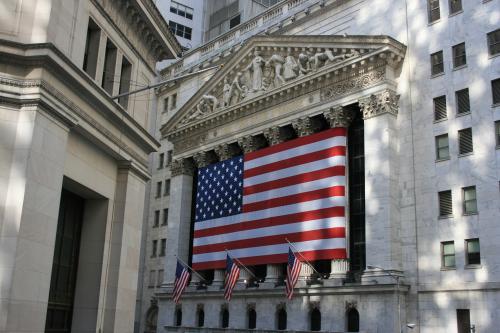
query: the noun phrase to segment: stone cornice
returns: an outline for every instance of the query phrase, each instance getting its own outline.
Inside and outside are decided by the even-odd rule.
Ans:
[[[158,141],[115,101],[85,73],[79,68],[52,44],[48,43],[38,44],[25,44],[4,40],[0,40],[0,55],[5,59],[3,63],[9,63],[27,67],[41,67],[48,70],[69,88],[71,89],[86,102],[93,107],[93,109],[120,129],[129,137],[135,141],[145,152],[149,153],[157,150],[160,145]],[[21,88],[42,83],[37,80],[30,80],[3,78],[3,84],[17,86]],[[65,95],[59,92],[56,96],[64,103]]]
[[[343,94],[350,93],[353,89],[364,88],[372,84],[377,80],[383,81],[385,77],[385,67],[390,66],[394,68],[399,67],[404,55],[405,47],[401,44],[388,37],[382,36],[369,37],[365,36],[351,36],[345,40],[337,36],[280,36],[280,38],[258,36],[240,50],[238,56],[233,57],[224,68],[216,73],[167,123],[161,130],[163,136],[175,142],[177,137],[195,135],[222,123],[226,123],[245,116],[251,113],[294,98],[299,95],[308,93],[319,88],[334,87],[336,83],[346,82],[341,87],[332,90],[332,93],[324,92],[324,98],[333,98]],[[309,47],[319,48],[333,47],[339,49],[360,49],[363,53],[357,56],[319,68],[317,71],[285,83],[277,88],[272,89],[261,94],[225,108],[214,110],[196,118],[193,110],[202,97],[209,93],[214,89],[220,89],[223,77],[241,69],[240,61],[249,57],[249,53],[255,48],[266,49],[292,48],[296,48],[307,41]],[[352,82],[357,79],[358,81],[353,87]],[[186,123],[186,117],[190,117]]]

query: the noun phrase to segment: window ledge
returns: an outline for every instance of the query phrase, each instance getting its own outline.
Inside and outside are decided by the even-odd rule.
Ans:
[[[438,219],[442,220],[446,219],[450,219],[453,218],[453,214],[448,215],[438,216]]]
[[[474,152],[468,152],[470,153],[458,154],[458,157],[466,157],[474,154]]]
[[[443,72],[442,72],[435,74],[431,74],[431,77],[430,78],[432,79],[442,76],[446,75],[445,74],[444,70]]]
[[[491,54],[487,53],[489,54],[488,59],[492,59],[495,58],[500,57],[500,52],[495,54]]]
[[[436,20],[431,22],[428,22],[427,26],[428,24],[428,28],[429,27],[438,23],[441,22],[441,18],[440,18]]]
[[[465,116],[467,115],[471,115],[471,111],[467,111],[469,112],[457,113],[456,116],[459,117]]]
[[[500,149],[500,145],[496,145],[496,148],[497,150]]]
[[[439,270],[444,271],[456,271],[456,267],[441,267],[441,269]]]
[[[474,212],[472,213],[464,213],[461,215],[466,216],[473,216],[478,215],[478,212]]]
[[[434,120],[435,125],[436,123],[440,123],[448,120],[447,116],[446,118],[440,119],[438,120]]]
[[[465,265],[464,268],[465,269],[481,269],[482,267],[482,265],[480,264],[467,264],[469,265]]]
[[[464,12],[463,9],[459,10],[459,11],[449,14],[449,17],[453,17],[463,13]]]
[[[462,69],[467,68],[467,64],[463,64],[465,65],[461,65],[453,68],[453,71],[457,71]]]
[[[449,156],[448,158],[436,159],[435,162],[437,163],[441,162],[448,161],[450,160]]]
[[[494,103],[494,105],[493,103],[491,107],[494,108],[500,107],[500,103]]]

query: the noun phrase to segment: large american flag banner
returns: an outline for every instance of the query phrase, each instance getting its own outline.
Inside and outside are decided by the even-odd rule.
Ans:
[[[246,265],[250,265],[287,262],[288,247],[287,238],[306,260],[333,259],[346,259],[345,225],[346,187],[346,128],[334,128],[322,132],[299,138],[203,167],[198,170],[193,247],[193,268],[199,270],[225,267],[226,250],[231,250],[231,255]]]

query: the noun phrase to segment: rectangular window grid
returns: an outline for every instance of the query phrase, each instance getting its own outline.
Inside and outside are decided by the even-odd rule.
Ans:
[[[491,32],[487,34],[488,44],[489,53],[491,56],[495,55],[500,54],[500,28],[496,30]]]
[[[169,27],[172,33],[177,36],[191,40],[192,30],[192,28],[183,25],[175,22],[173,21],[169,21]]]
[[[469,265],[479,265],[481,264],[480,255],[480,249],[479,240],[480,239],[476,238],[474,239],[470,239],[466,240],[466,264]]]
[[[452,47],[453,59],[453,67],[456,68],[466,65],[466,54],[465,43],[461,43]]]
[[[442,260],[442,267],[445,268],[455,268],[455,255],[454,242],[452,241],[448,241],[446,242],[442,242],[441,244]]]
[[[431,54],[431,74],[433,75],[437,75],[444,72],[443,53],[443,51],[438,51],[438,52]]]
[[[496,104],[500,104],[500,78],[491,81],[492,95],[493,104],[496,105]]]
[[[174,1],[171,1],[170,10],[170,12],[186,18],[192,20],[193,18],[193,8],[184,5]]]
[[[436,159],[439,160],[444,160],[449,159],[449,145],[448,134],[442,134],[444,135],[437,136],[435,140],[436,140]]]
[[[440,13],[439,0],[428,0],[428,17],[429,23],[435,22],[436,21],[440,19]]]
[[[465,187],[462,189],[463,193],[463,213],[467,215],[468,214],[475,214],[478,212],[477,205],[476,190],[475,186],[471,186],[469,187]]]
[[[456,96],[457,110],[457,114],[465,114],[470,112],[470,106],[469,93],[468,88],[461,90],[455,92]]]
[[[463,10],[462,5],[462,1],[460,0],[449,0],[449,3],[450,15],[453,14],[457,13]]]
[[[442,191],[438,193],[439,201],[439,216],[442,217],[447,217],[452,216],[452,194],[451,190],[446,190],[448,191]]]
[[[469,154],[473,152],[472,130],[471,128],[467,128],[462,130],[458,131],[459,145],[459,153],[460,155]]]
[[[437,121],[447,119],[446,98],[446,96],[441,96],[433,99],[434,111],[434,120]]]

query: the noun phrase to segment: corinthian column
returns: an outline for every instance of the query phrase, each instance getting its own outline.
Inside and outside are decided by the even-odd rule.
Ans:
[[[165,280],[168,286],[172,286],[175,278],[176,262],[175,255],[187,262],[189,254],[189,244],[191,216],[191,209],[192,197],[194,166],[189,160],[183,159],[177,159],[172,161],[171,166],[171,187],[170,202],[168,214],[168,225],[167,244],[165,264]]]
[[[390,271],[394,274],[399,274],[402,266],[401,262],[402,258],[401,250],[399,197],[397,180],[399,176],[398,161],[399,155],[397,151],[398,137],[397,125],[398,97],[393,90],[385,90],[360,100],[359,104],[364,118],[364,141],[365,177],[366,191],[365,195],[366,231],[366,261],[367,265],[380,266],[385,272]],[[361,280],[366,281],[376,280],[380,283],[393,280],[381,277],[380,270],[374,272],[370,270],[366,270]]]
[[[306,136],[312,134],[313,134],[313,130],[310,118],[308,117],[302,117],[304,118],[299,118],[293,121],[292,122],[292,126],[296,132],[297,136],[300,137]]]

